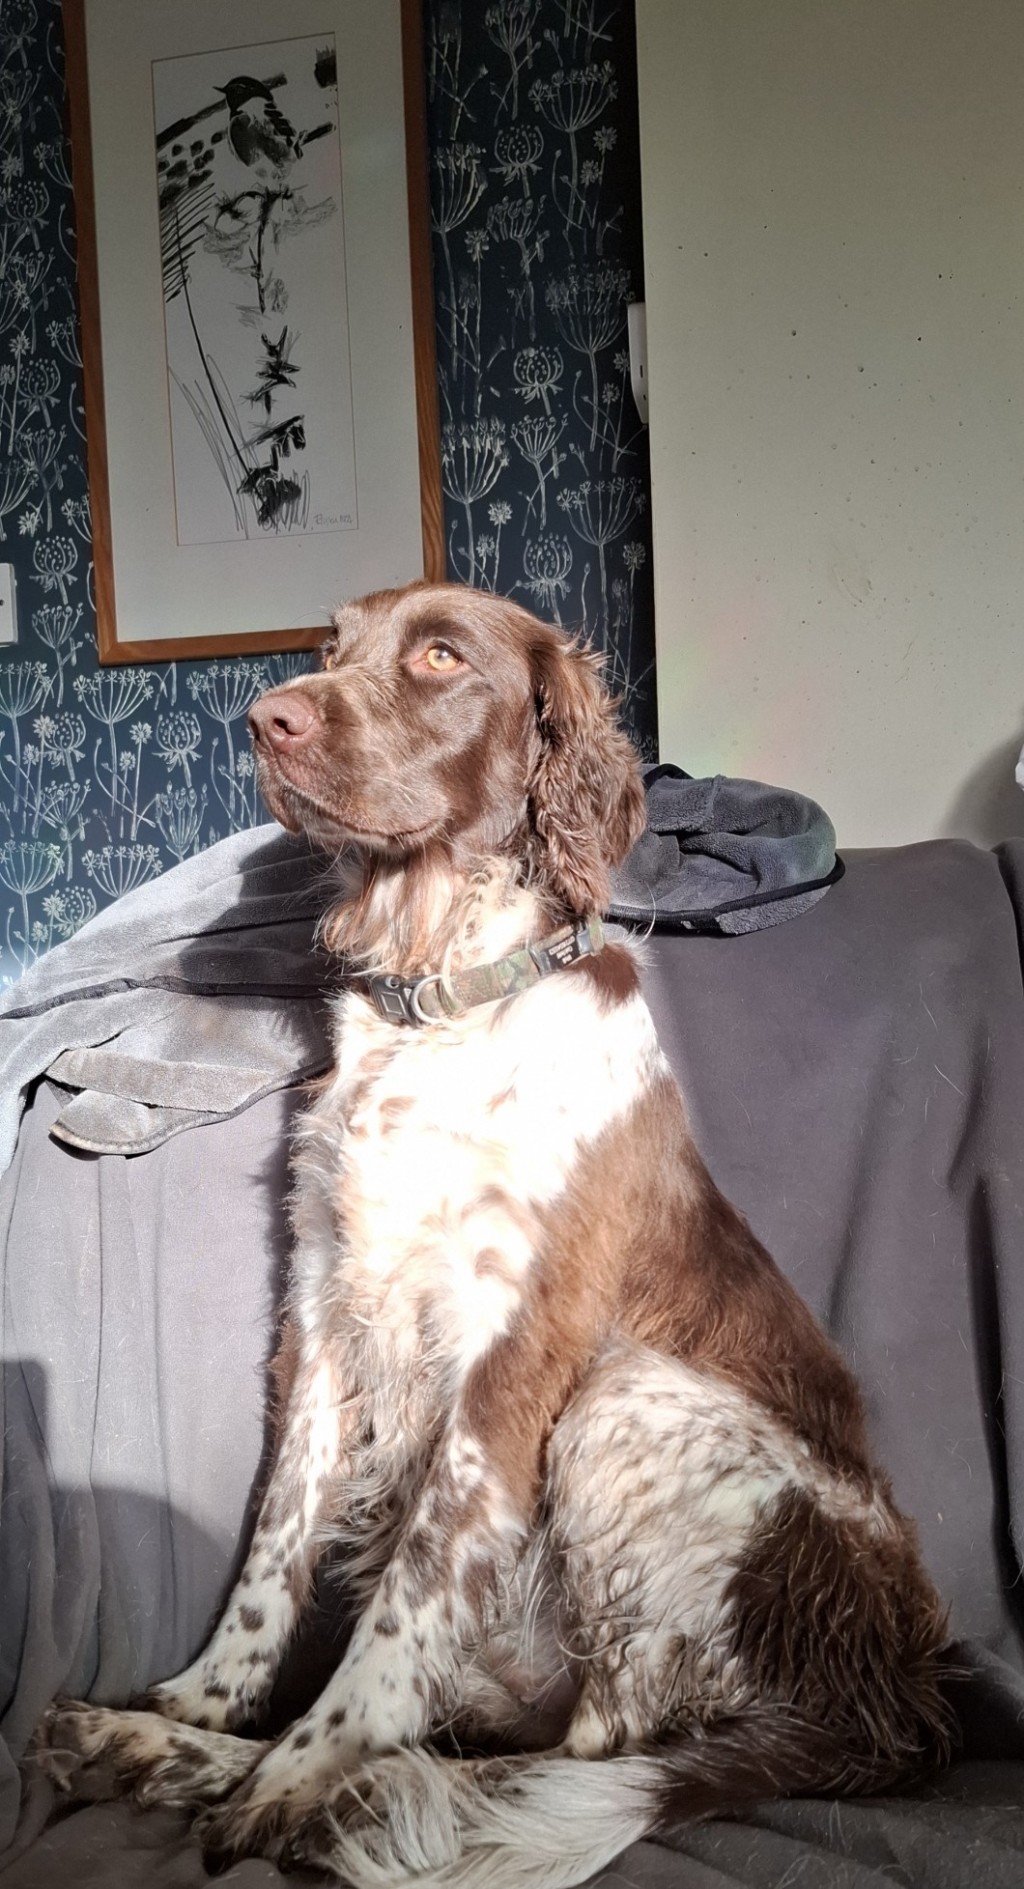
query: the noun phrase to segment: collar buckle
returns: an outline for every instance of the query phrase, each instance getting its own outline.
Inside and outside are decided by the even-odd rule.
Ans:
[[[446,1013],[440,1003],[436,1012],[423,1009],[422,994],[427,987],[434,985],[440,989],[443,980],[441,973],[430,973],[415,979],[407,980],[393,974],[366,977],[363,981],[379,1015],[386,1021],[421,1026],[438,1020]]]

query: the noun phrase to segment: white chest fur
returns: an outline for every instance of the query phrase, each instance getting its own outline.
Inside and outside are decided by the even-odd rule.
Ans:
[[[580,1149],[631,1106],[663,1064],[648,1011],[639,997],[603,1011],[588,979],[558,975],[500,1006],[485,1006],[457,1022],[416,1030],[379,1021],[362,998],[347,996],[337,1006],[338,1072],[304,1127],[303,1139],[317,1149],[310,1179],[333,1223],[330,1236],[300,1243],[298,1290],[306,1319],[316,1318],[326,1292],[334,1304],[342,1294],[352,1319],[407,1364],[428,1353],[459,1379],[508,1328],[520,1305],[540,1236],[540,1210],[560,1196]]]

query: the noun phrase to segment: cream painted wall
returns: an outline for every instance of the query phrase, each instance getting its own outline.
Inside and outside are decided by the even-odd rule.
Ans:
[[[799,787],[826,805],[846,846],[959,834],[986,841],[1024,829],[1024,795],[1012,780],[1024,723],[1024,12],[1018,0],[637,0],[661,752],[697,773],[730,772]]]

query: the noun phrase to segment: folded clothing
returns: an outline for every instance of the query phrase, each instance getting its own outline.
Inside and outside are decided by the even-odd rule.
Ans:
[[[647,828],[616,875],[608,915],[629,923],[651,923],[655,929],[738,934],[774,926],[809,909],[842,874],[831,821],[815,802],[793,791],[724,776],[696,780],[669,763],[645,770]]]

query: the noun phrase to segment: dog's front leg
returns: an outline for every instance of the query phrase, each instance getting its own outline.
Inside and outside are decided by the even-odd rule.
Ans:
[[[167,1717],[216,1730],[232,1729],[255,1718],[268,1697],[309,1591],[312,1570],[327,1541],[321,1524],[328,1519],[347,1472],[353,1420],[350,1405],[327,1350],[301,1344],[291,1326],[286,1332],[278,1359],[297,1354],[291,1369],[280,1437],[246,1563],[212,1639],[199,1659],[177,1676],[153,1686],[143,1703]]]
[[[454,1413],[373,1600],[360,1619],[339,1668],[314,1706],[271,1750],[227,1802],[203,1819],[201,1834],[210,1852],[219,1857],[258,1852],[291,1863],[316,1855],[304,1845],[318,1825],[314,1810],[328,1815],[351,1796],[350,1775],[371,1754],[420,1742],[457,1712],[467,1660],[483,1634],[489,1596],[512,1572],[529,1528],[539,1486],[542,1446],[551,1421],[543,1397],[509,1393],[473,1397],[471,1385]]]

